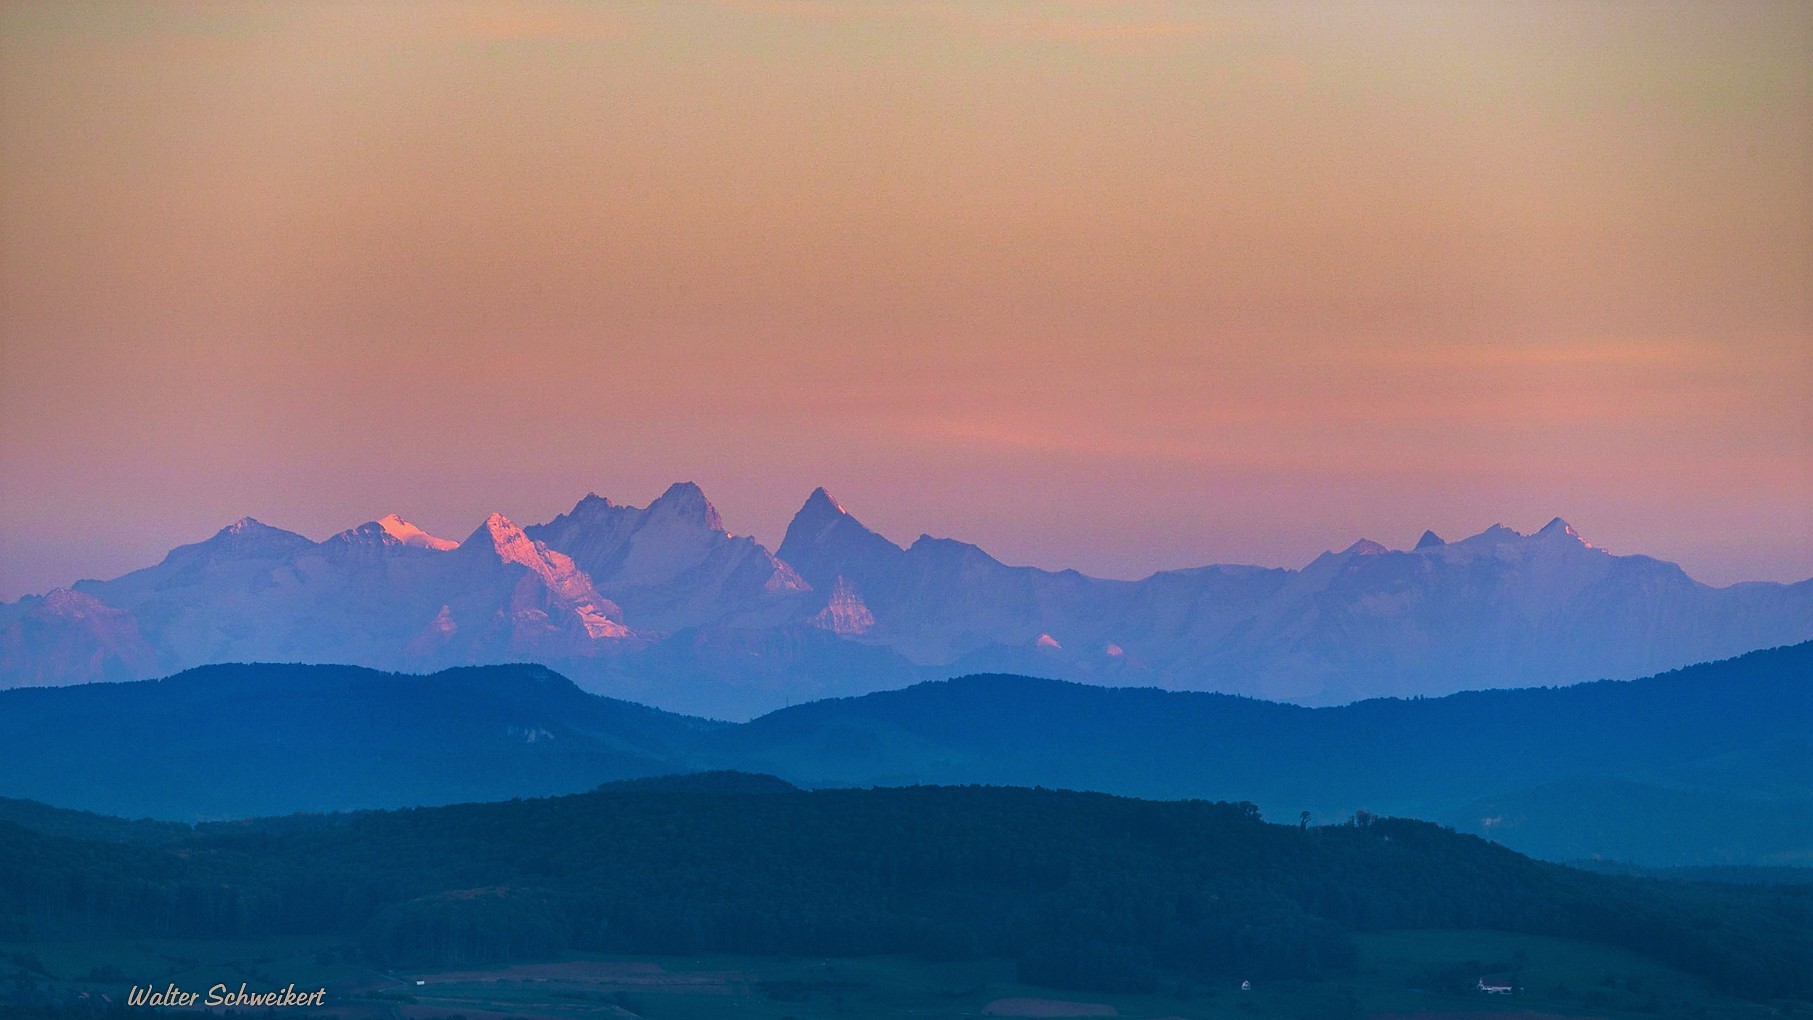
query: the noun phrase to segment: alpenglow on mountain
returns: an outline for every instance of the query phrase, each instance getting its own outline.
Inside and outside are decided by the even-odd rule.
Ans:
[[[242,661],[342,663],[416,672],[461,665],[529,661],[556,667],[593,691],[690,713],[742,719],[796,700],[857,694],[970,672],[1013,672],[1090,682],[1226,692],[1311,704],[1648,675],[1684,665],[1813,638],[1813,581],[1704,586],[1669,562],[1596,550],[1559,518],[1530,535],[1500,525],[1453,543],[1428,533],[1409,551],[1362,540],[1296,570],[1219,564],[1124,581],[1003,564],[972,544],[923,535],[904,548],[866,527],[821,488],[808,497],[776,551],[728,531],[698,485],[678,483],[644,509],[589,494],[565,515],[526,528],[494,513],[461,542],[433,536],[393,514],[318,542],[247,518],[142,570],[0,605],[0,687],[152,678],[201,664]]]

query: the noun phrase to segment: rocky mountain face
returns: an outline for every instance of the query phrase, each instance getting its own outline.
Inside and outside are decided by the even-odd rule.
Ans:
[[[745,718],[796,700],[857,694],[968,672],[1006,671],[1101,683],[1219,691],[1311,704],[1647,675],[1683,665],[1813,638],[1813,582],[1707,587],[1665,561],[1596,550],[1560,518],[1529,535],[1499,525],[1455,543],[1428,533],[1409,551],[1362,540],[1296,570],[1222,564],[1122,581],[1003,564],[971,544],[923,535],[905,548],[870,530],[821,488],[804,503],[776,552],[729,531],[697,485],[678,483],[644,509],[589,495],[554,521],[522,527],[495,513],[460,543],[431,535],[393,514],[318,542],[247,518],[134,573],[0,605],[0,687],[146,678],[201,664],[236,661],[339,662],[406,671],[524,660],[558,667],[591,690],[718,718]]]
[[[526,530],[532,537],[570,556],[600,590],[625,607],[630,625],[667,633],[688,627],[735,622],[782,623],[798,601],[786,597],[811,590],[793,569],[749,536],[731,536],[724,528],[719,514],[696,484],[677,483],[645,509],[617,505],[598,495],[588,495],[569,513]]]
[[[857,632],[858,639],[891,647],[918,664],[959,664],[958,672],[1003,670],[1064,678],[1230,692],[1313,704],[1602,678],[1628,678],[1813,636],[1813,581],[1711,588],[1688,577],[1677,565],[1643,556],[1614,556],[1589,544],[1559,517],[1529,536],[1500,525],[1453,544],[1427,532],[1414,550],[1395,551],[1363,538],[1342,551],[1325,553],[1300,570],[1224,565],[1158,573],[1136,583],[1004,565],[974,545],[923,535],[904,550],[866,528],[821,490],[813,494],[788,531],[779,554],[818,590],[833,592],[819,625]]]

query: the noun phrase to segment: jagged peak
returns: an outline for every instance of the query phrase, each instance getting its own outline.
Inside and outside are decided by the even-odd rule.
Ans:
[[[1477,534],[1462,541],[1472,543],[1477,542],[1490,543],[1516,540],[1528,537],[1521,533],[1501,523],[1496,523]]]
[[[367,540],[383,544],[397,544],[395,538],[391,536],[380,522],[373,520],[340,532],[331,537],[329,541],[334,542],[350,543]]]
[[[1432,530],[1425,530],[1415,545],[1416,550],[1446,546],[1446,542],[1436,533]]]
[[[1556,516],[1532,535],[1520,532],[1501,523],[1496,523],[1479,533],[1462,541],[1469,544],[1492,545],[1538,539],[1547,541],[1570,540],[1588,548],[1592,548],[1566,520]]]
[[[545,523],[525,527],[525,531],[533,537],[544,538],[549,531],[563,525],[584,528],[611,527],[624,518],[639,518],[644,511],[638,508],[617,503],[595,492],[589,492],[579,499],[570,510]]]
[[[849,516],[848,512],[825,487],[820,486],[814,489],[799,512],[803,514],[810,510],[818,510],[827,509],[839,515]]]
[[[620,637],[630,633],[613,617],[622,615],[618,607],[598,593],[589,576],[575,564],[572,558],[527,535],[523,529],[501,513],[492,513],[460,547],[494,555],[503,563],[524,567],[536,575],[556,594],[576,604],[575,608],[591,637]]]
[[[869,530],[852,514],[823,486],[814,489],[790,522],[789,535],[797,528],[804,526],[817,530],[835,522],[846,521],[865,531]]]
[[[522,529],[506,516],[501,513],[494,512],[489,515],[459,547],[503,552],[505,548],[519,541],[525,543],[530,541]]]
[[[862,555],[896,555],[904,552],[899,546],[867,527],[833,498],[827,490],[821,487],[815,489],[789,523],[777,555],[782,560],[800,567],[806,561],[816,562],[818,556],[827,552],[835,558],[853,549],[863,550]],[[811,573],[815,567],[805,566],[802,573],[814,583],[829,583],[829,575]]]
[[[719,513],[696,483],[689,481],[681,481],[673,484],[646,509],[649,515],[669,515],[702,524],[710,530],[721,532],[725,530]]]
[[[1344,550],[1342,555],[1353,555],[1364,556],[1379,555],[1392,551],[1379,543],[1362,537]]]
[[[602,496],[594,491],[589,492],[575,504],[572,512],[577,513],[583,510],[592,511],[615,508],[617,504],[613,503],[609,498]]]
[[[1591,544],[1585,541],[1573,527],[1561,517],[1556,516],[1536,533],[1536,537],[1547,539],[1552,541],[1565,539],[1574,541],[1587,548],[1592,548]]]
[[[813,491],[790,521],[783,543],[783,549],[790,543],[800,540],[809,540],[825,533],[834,525],[846,522],[865,532],[869,530],[857,519],[822,486]]]

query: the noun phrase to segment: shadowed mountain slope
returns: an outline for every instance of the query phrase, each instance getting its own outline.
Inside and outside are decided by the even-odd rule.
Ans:
[[[113,815],[197,820],[297,812],[503,799],[587,790],[604,779],[672,773],[675,751],[715,724],[587,694],[559,675],[539,666],[460,668],[420,677],[344,666],[224,665],[198,668],[162,680],[0,691],[0,792]]]
[[[802,787],[981,783],[1070,788],[1166,799],[1251,800],[1273,819],[1339,820],[1358,810],[1430,818],[1550,859],[1611,857],[1648,865],[1813,863],[1813,643],[1630,681],[1367,702],[1322,710],[1216,694],[1109,688],[1008,675],[978,675],[865,696],[803,704],[739,725],[706,722],[590,695],[542,667],[499,665],[414,677],[346,667],[248,665],[201,668],[160,681],[0,692],[0,795],[116,814],[187,820],[544,795],[665,773],[731,769],[769,773]]]

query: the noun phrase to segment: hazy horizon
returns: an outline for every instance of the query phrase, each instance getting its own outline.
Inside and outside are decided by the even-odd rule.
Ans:
[[[0,1],[0,515],[0,599],[142,567],[244,515],[319,538],[391,512],[458,539],[494,510],[525,523],[553,518],[589,490],[642,506],[675,479],[697,480],[737,532],[774,547],[805,494],[823,484],[874,530],[903,543],[922,532],[972,541],[1004,561],[1125,578],[1220,561],[1296,567],[1362,537],[1405,548],[1427,527],[1452,540],[1501,522],[1527,533],[1559,514],[1598,547],[1668,559],[1709,584],[1813,577],[1813,6],[1784,4],[1018,5],[751,0],[706,5],[229,3],[181,6]]]

